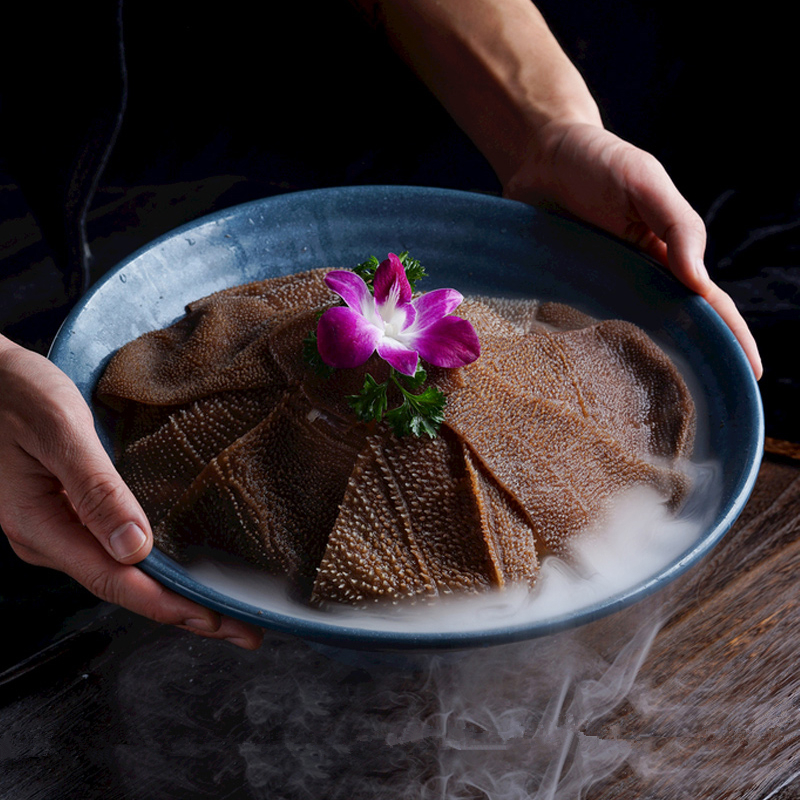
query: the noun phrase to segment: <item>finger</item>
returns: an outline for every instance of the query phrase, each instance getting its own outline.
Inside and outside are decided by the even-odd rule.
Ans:
[[[731,297],[711,280],[702,258],[697,256],[697,247],[688,242],[686,232],[675,229],[666,234],[669,254],[669,264],[672,272],[686,285],[705,299],[715,310],[737,339],[746,357],[757,380],[762,377],[763,367],[755,338]]]
[[[632,242],[652,258],[668,269],[668,253],[666,243],[657,236],[651,231],[649,231],[637,241]]]
[[[135,566],[121,565],[111,559],[98,547],[99,561],[84,562],[84,576],[72,575],[81,582],[81,577],[87,578],[91,585],[86,587],[95,593],[104,592],[109,600],[157,622],[174,625],[206,638],[228,641],[237,646],[252,650],[257,649],[263,638],[263,630],[247,623],[224,616],[166,588]]]
[[[222,616],[220,628],[212,634],[194,628],[189,625],[178,627],[205,638],[222,639],[244,649],[255,650],[259,648],[263,641],[264,635],[264,630],[229,617]]]
[[[666,245],[666,264],[675,277],[690,289],[706,299],[733,333],[743,350],[757,380],[763,375],[763,368],[757,345],[747,324],[730,297],[710,279],[703,260],[706,243],[706,233],[703,221],[678,191],[660,164],[651,162],[649,168],[655,172],[645,186],[637,186],[637,207],[644,221]]]
[[[735,336],[745,355],[757,381],[762,377],[763,367],[756,341],[746,322],[730,296],[726,293],[710,279],[702,258],[692,261],[698,250],[698,242],[688,242],[686,237],[668,232],[667,238],[668,263],[670,270],[682,283],[705,299],[712,307]]]
[[[135,567],[121,564],[111,557],[102,546],[80,522],[72,504],[64,492],[40,493],[35,505],[10,520],[9,538],[19,555],[32,563],[60,570],[68,574],[101,599],[123,606],[154,620],[172,624],[184,624],[187,619],[197,617],[206,621],[200,627],[215,631],[220,625],[215,613],[177,595],[168,596],[162,586]]]
[[[710,279],[702,257],[702,251],[705,245],[705,232],[698,232],[698,222],[702,225],[700,218],[694,214],[688,223],[674,225],[665,235],[669,257],[669,266],[674,275],[687,286],[705,299],[715,310],[737,339],[746,357],[757,380],[761,378],[763,371],[762,363],[755,338],[731,297]]]
[[[709,280],[709,285],[706,291],[700,294],[715,310],[730,329],[738,341],[752,369],[756,380],[760,380],[763,374],[763,366],[756,342],[746,322],[736,307],[731,297],[715,284]]]
[[[697,265],[702,265],[706,244],[706,230],[702,219],[679,192],[663,167],[657,160],[648,154],[640,152],[639,156],[643,161],[642,169],[637,171],[635,182],[628,184],[633,204],[645,225],[664,244],[667,257],[666,263],[673,274],[690,289],[699,293],[705,288],[706,277],[704,270],[699,270]]]
[[[135,566],[121,564],[114,560],[75,518],[73,508],[62,493],[39,505],[41,517],[28,519],[32,528],[24,542],[11,540],[15,550],[26,561],[60,570],[68,574],[97,596],[155,621],[180,627],[206,637],[227,640],[236,645],[248,649],[257,649],[263,637],[263,630],[246,623],[221,616],[216,612],[169,590]],[[35,548],[29,542],[35,542]]]
[[[46,442],[38,455],[42,465],[60,482],[80,522],[97,540],[111,557],[121,563],[136,563],[148,555],[152,547],[152,532],[146,516],[138,501],[119,475],[94,430],[94,425],[90,422],[81,429],[76,425],[68,425],[55,436],[44,437]]]
[[[55,476],[57,486],[64,486],[80,520],[113,558],[124,563],[133,563],[145,557],[152,547],[152,535],[147,518],[138,502],[119,475],[99,440],[89,408],[73,383],[52,363],[21,348],[13,348],[8,363],[19,388],[7,412],[7,426],[15,458],[20,458],[20,468],[7,470],[20,486],[20,497],[31,496],[32,483],[37,483],[42,491],[57,491],[47,486]]]

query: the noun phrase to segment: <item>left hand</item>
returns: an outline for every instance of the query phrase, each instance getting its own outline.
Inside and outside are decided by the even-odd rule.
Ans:
[[[169,590],[134,566],[145,558],[152,548],[152,533],[146,515],[114,467],[96,435],[91,411],[73,382],[50,361],[0,336],[0,451],[0,524],[17,556],[28,563],[65,572],[97,596],[161,623],[172,624],[205,637],[223,639],[246,649],[257,649],[264,634],[261,628],[221,615]]]

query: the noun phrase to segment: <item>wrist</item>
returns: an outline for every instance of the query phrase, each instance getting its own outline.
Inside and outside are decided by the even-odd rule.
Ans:
[[[587,97],[570,98],[560,97],[558,101],[526,109],[518,116],[518,125],[515,136],[498,139],[495,152],[486,154],[496,173],[507,196],[522,174],[528,184],[543,185],[549,182],[552,166],[562,146],[569,136],[570,131],[580,128],[605,130],[596,104],[587,91]]]
[[[601,121],[583,121],[578,118],[554,118],[535,129],[527,140],[524,151],[502,184],[504,197],[535,203],[546,201],[556,201],[560,194],[560,166],[570,161],[570,153],[576,148],[575,141],[581,141],[584,149],[591,142],[615,137],[604,130]]]

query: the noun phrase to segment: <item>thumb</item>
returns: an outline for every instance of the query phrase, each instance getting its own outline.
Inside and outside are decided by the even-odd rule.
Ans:
[[[152,547],[152,533],[145,514],[135,497],[115,469],[95,435],[93,443],[84,450],[83,457],[64,474],[57,474],[75,510],[79,520],[117,562],[128,564],[137,563],[148,555]]]
[[[152,547],[152,534],[145,513],[118,473],[97,436],[91,411],[74,383],[49,360],[14,344],[0,335],[0,377],[5,395],[0,410],[1,492],[3,519],[10,531],[37,531],[36,541],[27,541],[27,547],[41,550],[46,531],[55,531],[66,518],[78,519],[115,560],[133,564],[145,557]],[[54,536],[47,546],[70,550],[60,537]]]
[[[66,495],[79,521],[97,540],[111,557],[120,563],[131,564],[140,561],[148,555],[152,547],[152,531],[143,509],[116,469],[97,436],[91,414],[81,400],[71,404],[70,413],[54,415],[59,421],[47,435],[37,437],[38,453],[31,452],[58,482]],[[47,433],[47,417],[38,430]]]

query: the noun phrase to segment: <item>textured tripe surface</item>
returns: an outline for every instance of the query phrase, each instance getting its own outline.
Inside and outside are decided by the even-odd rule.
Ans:
[[[438,439],[396,438],[386,426],[359,424],[344,399],[359,390],[366,372],[383,381],[388,367],[375,357],[359,370],[339,370],[328,380],[315,376],[303,362],[302,345],[320,310],[337,299],[323,284],[324,269],[230,288],[188,305],[187,316],[168,328],[143,335],[113,357],[98,386],[98,397],[120,414],[118,467],[151,518],[158,547],[179,560],[196,544],[237,554],[269,571],[288,575],[313,602],[361,603],[382,599],[421,598],[535,581],[541,556],[564,550],[571,539],[603,518],[616,496],[636,485],[652,486],[675,508],[689,487],[679,462],[690,455],[694,436],[694,406],[685,384],[668,358],[637,327],[621,321],[598,322],[567,306],[490,298],[467,299],[456,313],[474,323],[483,351],[476,363],[457,370],[429,369],[429,376],[448,396],[445,421]]]

